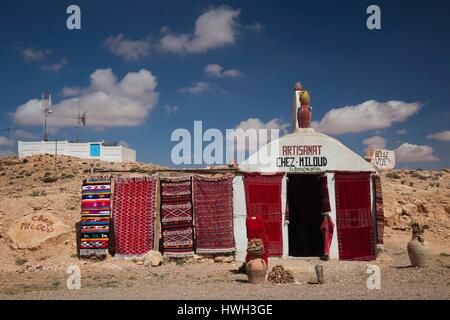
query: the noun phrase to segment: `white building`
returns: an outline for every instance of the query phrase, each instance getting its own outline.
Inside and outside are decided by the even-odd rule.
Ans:
[[[67,141],[42,141],[30,142],[18,141],[18,154],[19,158],[40,154],[53,154],[89,159],[96,159],[108,162],[136,162],[136,151],[130,148],[119,145],[117,146],[106,146],[101,142],[72,143]]]

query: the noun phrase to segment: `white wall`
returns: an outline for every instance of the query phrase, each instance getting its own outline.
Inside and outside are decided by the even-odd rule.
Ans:
[[[337,235],[337,223],[336,204],[335,181],[334,173],[326,173],[327,179],[327,183],[329,195],[330,207],[331,211],[330,212],[330,216],[334,224],[333,235],[331,244],[330,248],[329,259],[339,258],[339,249]]]
[[[67,141],[48,141],[28,142],[18,141],[18,154],[19,158],[40,154],[55,154],[69,156],[88,159],[98,159],[109,162],[123,162],[125,161],[136,162],[136,151],[127,147],[119,146],[103,146],[101,142],[75,143],[70,143]],[[90,157],[90,144],[100,144],[100,157]]]
[[[285,175],[282,179],[282,190],[281,194],[282,214],[282,242],[283,240],[282,257],[286,259],[289,255],[289,244],[288,227],[288,223],[286,220],[286,215],[287,197],[287,176]]]
[[[235,243],[236,255],[236,261],[245,261],[247,246],[247,240],[246,219],[247,215],[246,208],[246,203],[243,176],[235,176],[233,179],[233,223]]]

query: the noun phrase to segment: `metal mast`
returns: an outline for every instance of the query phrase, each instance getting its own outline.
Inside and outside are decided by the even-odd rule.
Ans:
[[[42,98],[42,102],[44,117],[43,139],[44,141],[48,141],[47,124],[47,119],[48,117],[52,112],[51,108],[50,110],[51,104],[51,95],[48,93],[43,93]]]

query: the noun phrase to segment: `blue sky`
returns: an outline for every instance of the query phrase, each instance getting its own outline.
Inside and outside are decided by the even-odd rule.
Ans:
[[[42,129],[38,100],[44,90],[52,93],[55,111],[50,120],[50,139],[75,139],[75,113],[73,99],[78,97],[88,114],[88,126],[82,129],[81,139],[86,140],[124,141],[137,150],[138,160],[172,166],[170,154],[175,143],[170,141],[171,132],[177,128],[193,129],[193,120],[202,120],[204,128],[226,129],[252,124],[258,127],[277,126],[285,129],[291,118],[294,82],[300,81],[311,94],[314,120],[320,130],[332,135],[361,155],[369,143],[397,150],[398,167],[450,168],[450,108],[450,25],[448,1],[415,2],[409,1],[108,1],[91,1],[3,1],[0,13],[0,86],[2,95],[0,129],[8,129],[13,123],[17,139],[35,139],[40,137]],[[66,7],[76,3],[81,9],[81,30],[68,30],[66,26]],[[375,3],[381,8],[381,30],[368,30],[366,8]],[[0,153],[10,149],[10,134],[3,130],[0,134]]]

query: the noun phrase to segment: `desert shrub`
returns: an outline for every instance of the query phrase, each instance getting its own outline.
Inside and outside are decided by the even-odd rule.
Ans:
[[[42,178],[42,181],[46,183],[52,183],[58,181],[58,177],[46,176]]]
[[[394,172],[389,172],[384,175],[388,178],[397,179],[401,179],[402,177],[398,174]]]

